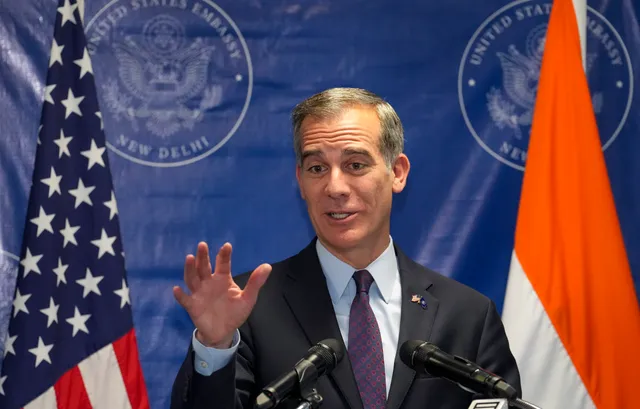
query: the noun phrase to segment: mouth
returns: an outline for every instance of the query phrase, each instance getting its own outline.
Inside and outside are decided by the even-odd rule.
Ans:
[[[352,219],[355,215],[357,213],[351,212],[330,212],[326,213],[330,219],[334,221],[341,222],[346,221]]]

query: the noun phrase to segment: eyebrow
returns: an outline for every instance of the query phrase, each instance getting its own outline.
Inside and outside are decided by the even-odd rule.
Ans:
[[[322,157],[322,152],[319,150],[315,149],[313,150],[308,150],[303,152],[302,156],[302,160],[303,162],[308,158],[314,156]]]
[[[343,156],[360,155],[364,156],[368,158],[373,158],[370,152],[364,149],[352,148],[346,148],[342,153]],[[321,151],[317,149],[309,150],[303,152],[302,157],[302,161],[303,161],[310,157],[321,157],[325,155]]]
[[[348,148],[343,151],[343,155],[360,155],[364,156],[368,158],[372,158],[372,157],[371,153],[367,150],[363,149],[352,148]]]

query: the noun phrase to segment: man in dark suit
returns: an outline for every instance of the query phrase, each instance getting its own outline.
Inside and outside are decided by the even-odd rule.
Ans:
[[[296,177],[317,236],[302,252],[278,263],[258,266],[254,271],[232,278],[230,266],[231,246],[228,242],[218,252],[213,273],[206,243],[199,243],[196,256],[188,255],[185,262],[185,282],[191,294],[174,287],[174,296],[189,314],[196,327],[186,357],[173,385],[171,407],[175,409],[200,408],[251,408],[260,389],[290,369],[316,342],[333,337],[343,343],[348,354],[328,376],[320,378],[316,387],[324,399],[323,407],[334,409],[414,409],[467,408],[473,396],[449,381],[415,373],[398,359],[398,349],[406,339],[428,340],[449,353],[462,356],[497,374],[520,391],[520,376],[494,303],[476,291],[413,262],[394,243],[390,235],[391,195],[403,191],[411,164],[403,151],[403,128],[392,106],[366,90],[340,88],[327,90],[300,103],[293,111],[294,145],[297,160]],[[296,402],[290,399],[281,407],[295,407]]]

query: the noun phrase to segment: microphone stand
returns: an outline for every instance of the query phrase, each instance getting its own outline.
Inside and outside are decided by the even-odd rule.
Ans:
[[[295,409],[318,409],[324,400],[315,388],[318,377],[318,372],[316,366],[306,360],[300,362],[296,365],[295,370],[298,374],[299,381],[295,393],[290,397],[298,400],[299,404]]]
[[[541,409],[541,408],[533,404],[518,398],[516,398],[512,400],[509,400],[509,405],[519,409]]]

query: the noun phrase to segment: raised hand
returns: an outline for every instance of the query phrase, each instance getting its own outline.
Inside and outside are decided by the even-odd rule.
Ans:
[[[184,281],[191,294],[186,293],[178,286],[173,286],[173,293],[179,304],[183,306],[188,313],[197,329],[196,336],[200,342],[209,347],[222,348],[227,348],[231,345],[234,333],[248,318],[257,300],[259,290],[266,281],[272,269],[269,264],[262,264],[253,271],[243,291],[234,281],[231,272],[231,259],[232,247],[230,243],[225,243],[218,252],[213,273],[207,244],[201,241],[198,245],[196,256],[189,254],[186,258],[184,268]]]

